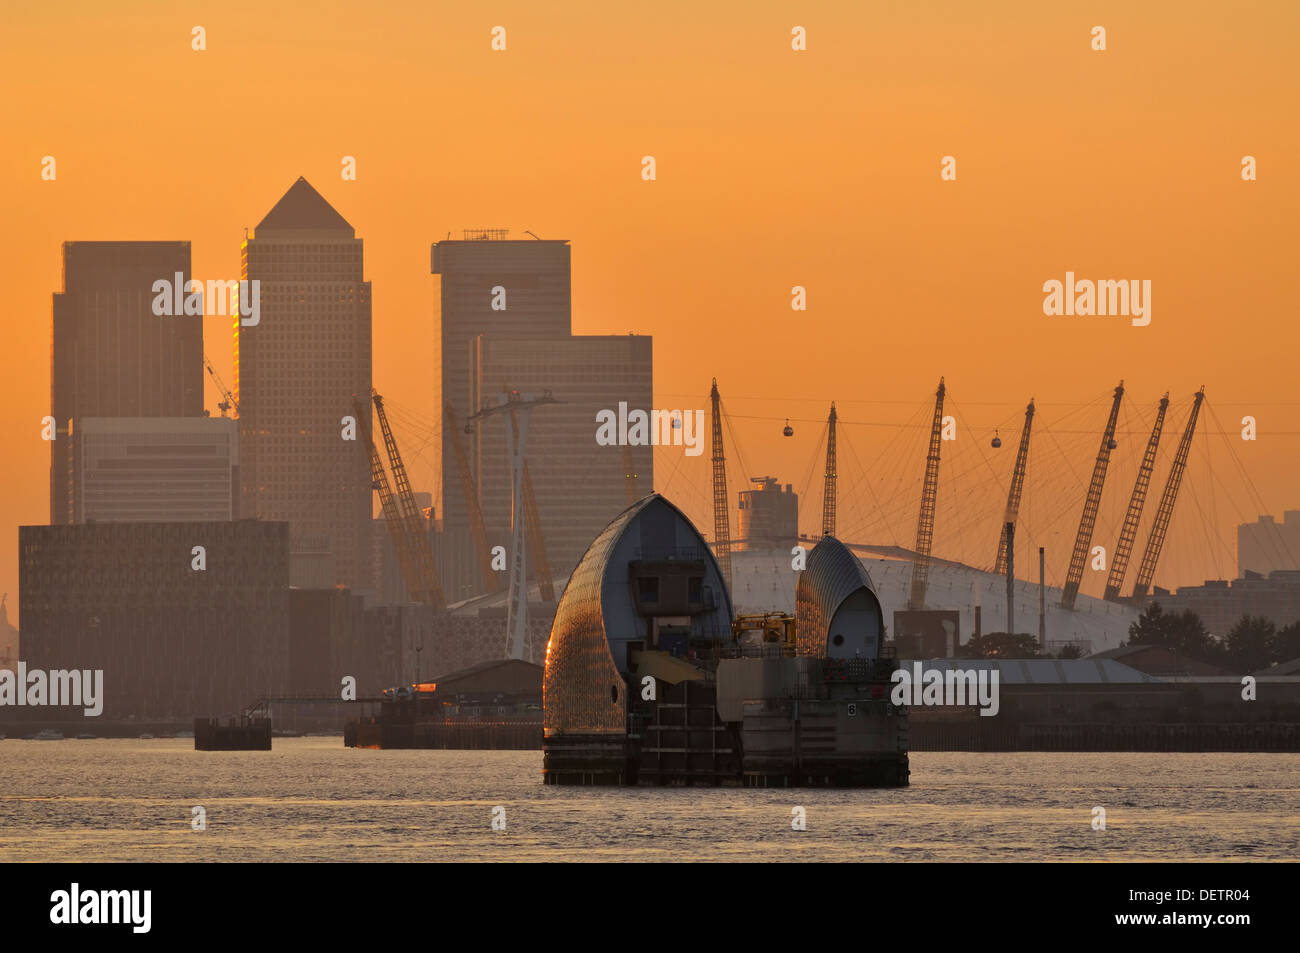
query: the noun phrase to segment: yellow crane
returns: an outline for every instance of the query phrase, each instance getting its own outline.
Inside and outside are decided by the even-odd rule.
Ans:
[[[369,406],[354,396],[353,405],[354,415],[363,438],[364,447],[367,452],[371,471],[371,487],[379,494],[383,516],[395,549],[402,578],[409,592],[414,593],[419,587],[419,578],[406,529],[391,490],[390,483],[371,433]]]
[[[221,416],[225,417],[232,408],[238,417],[239,408],[237,400],[229,389],[225,386],[224,382],[215,370],[209,358],[205,352],[203,359],[205,368],[222,398],[217,405],[221,412]]]
[[[1111,452],[1116,448],[1115,432],[1124,391],[1122,379],[1114,391],[1112,406],[1101,441],[1074,546],[1065,584],[1062,593],[1061,607],[1068,609],[1074,609],[1086,562],[1090,549]]]
[[[726,479],[725,458],[722,430],[722,411],[720,394],[714,377],[710,394],[711,412],[712,476],[714,527],[714,552],[729,593],[732,591],[731,550],[729,527],[729,504]]]
[[[931,430],[915,546],[916,557],[913,561],[908,609],[924,610],[928,585],[939,473],[944,399],[946,390],[942,376],[937,391]]]
[[[1104,598],[1109,601],[1120,602],[1120,592],[1133,546],[1136,540],[1139,525],[1155,463],[1169,401],[1169,396],[1167,392],[1160,402],[1155,423],[1137,476],[1121,533],[1112,561]]]
[[[1190,452],[1190,448],[1202,403],[1205,397],[1205,389],[1203,385],[1194,398],[1193,406],[1174,458],[1140,566],[1132,596],[1134,601],[1141,601],[1148,593],[1160,555]]]
[[[387,419],[381,395],[372,389],[372,399],[380,425],[395,485],[398,508],[397,517],[400,521],[408,541],[411,564],[409,571],[414,578],[414,585],[407,583],[411,598],[437,609],[445,608],[446,604],[432,554],[427,524],[414,500],[404,465]],[[375,461],[372,457],[372,472]]]
[[[828,421],[826,464],[822,516],[822,537],[836,535],[836,496],[837,462],[836,437],[837,413],[832,401]]]
[[[1032,397],[1030,402],[1027,406],[1007,501],[995,563],[994,574],[1004,575],[1013,554],[1009,554],[1008,544],[1013,534],[1008,533],[1008,524],[1013,524],[1017,521],[1026,475],[1033,416],[1036,411]]]

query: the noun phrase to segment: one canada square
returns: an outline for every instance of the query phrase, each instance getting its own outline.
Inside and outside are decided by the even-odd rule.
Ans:
[[[313,588],[341,585],[364,589],[371,585],[368,559],[372,508],[369,466],[358,440],[343,439],[345,419],[352,416],[354,395],[367,402],[371,387],[371,287],[363,277],[363,242],[353,228],[304,178],[299,178],[263,219],[243,245],[241,277],[260,282],[260,316],[256,325],[235,324],[235,395],[238,405],[241,447],[241,515],[290,522],[291,584]]]

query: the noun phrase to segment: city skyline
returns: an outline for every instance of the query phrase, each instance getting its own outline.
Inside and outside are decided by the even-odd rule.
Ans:
[[[306,13],[267,24],[264,37],[240,36],[239,56],[275,47],[277,90],[299,110],[285,126],[282,108],[241,113],[260,145],[253,163],[195,154],[160,160],[149,142],[119,139],[119,128],[194,104],[220,113],[257,89],[231,70],[238,11],[209,17],[207,51],[191,51],[186,27],[158,23],[120,40],[136,65],[75,102],[60,88],[25,97],[42,72],[22,66],[38,48],[50,69],[95,67],[100,13],[70,25],[33,11],[15,19],[5,69],[14,75],[17,148],[1,158],[6,216],[27,226],[5,252],[17,275],[12,328],[3,409],[14,478],[0,515],[11,528],[44,521],[48,506],[39,419],[47,413],[50,293],[58,288],[57,248],[64,240],[189,240],[195,278],[237,278],[239,238],[299,175],[311,180],[367,240],[367,277],[375,287],[375,383],[392,402],[438,412],[427,368],[436,341],[437,280],[428,276],[428,243],[479,224],[569,239],[573,249],[573,333],[649,334],[656,338],[656,406],[703,405],[709,379],[717,376],[749,465],[732,488],[763,472],[795,484],[814,523],[817,492],[805,483],[818,423],[832,398],[867,467],[889,435],[944,377],[974,429],[1014,435],[1020,410],[1031,395],[1049,426],[1126,379],[1132,406],[1146,413],[1168,389],[1175,428],[1189,395],[1203,384],[1227,431],[1246,413],[1259,418],[1261,439],[1236,446],[1263,505],[1210,518],[1225,539],[1236,523],[1295,507],[1288,465],[1299,445],[1288,384],[1289,222],[1300,203],[1289,165],[1297,134],[1277,107],[1297,85],[1281,68],[1297,13],[1282,9],[1226,56],[1195,68],[1180,59],[1189,37],[1167,30],[1176,8],[1115,12],[1105,54],[1087,48],[1086,29],[1055,10],[1025,19],[1005,10],[980,49],[953,47],[944,61],[907,59],[936,24],[929,13],[843,11],[832,28],[810,21],[807,59],[790,61],[786,14],[760,5],[760,15],[732,25],[720,13],[701,13],[697,32],[673,30],[668,17],[631,31],[627,12],[545,20],[514,6],[509,50],[495,55],[472,11],[376,11],[396,52],[359,87],[353,75],[291,71],[338,44],[337,23]],[[1147,328],[1104,317],[1045,317],[1041,284],[1066,274],[1152,280],[1155,316]],[[1179,510],[1157,585],[1232,575],[1231,559],[1179,527]],[[447,112],[440,127],[390,123],[381,110],[340,131],[332,118],[341,105],[402,90]],[[424,46],[444,57],[439,68],[477,83],[463,104],[427,92]],[[981,563],[992,544],[981,530],[961,540],[938,526],[935,554]],[[659,486],[706,526],[695,492],[658,450]],[[1060,456],[1086,475],[1101,423],[1088,417]],[[223,377],[232,367],[228,319],[204,318],[204,340]],[[636,64],[610,55],[611,36],[644,59],[675,64],[650,90]],[[417,489],[442,493],[434,458],[408,460]],[[0,547],[0,587],[17,599],[15,546]],[[922,467],[913,455],[899,510],[914,509]],[[1102,505],[1123,502],[1131,475],[1117,464]],[[1225,102],[1209,149],[1197,109]],[[379,63],[375,41],[348,36],[356,60]],[[882,78],[896,76],[890,113],[873,105]],[[110,100],[121,115],[111,126],[86,121]],[[144,82],[150,67],[182,78],[175,88]],[[1142,109],[1152,98],[1165,107],[1156,126],[1141,125]],[[873,507],[842,481],[842,509]],[[1097,74],[1093,88],[1075,89],[1068,77],[1081,68]],[[961,82],[992,55],[1010,66]],[[733,29],[724,72],[716,40],[724,25]],[[1259,180],[1242,181],[1240,159],[1259,159]],[[793,286],[807,288],[808,311],[790,310]],[[41,155],[58,159],[57,179],[41,180]],[[560,46],[573,60],[539,80]],[[641,179],[642,156],[657,156],[657,180]],[[956,156],[957,181],[939,178],[945,155]],[[357,180],[339,179],[343,156],[356,158]],[[796,439],[776,437],[783,418],[794,418]],[[602,70],[604,84],[583,83],[583,68]],[[75,134],[44,117],[79,119]],[[1015,81],[1028,68],[1039,72],[1031,88]],[[987,98],[1002,97],[984,123]]]
[[[221,4],[7,0],[0,11],[5,146],[0,157],[0,250],[8,308],[0,380],[0,753],[0,859],[24,865],[16,922],[70,936],[188,936],[213,917],[247,941],[256,914],[320,896],[309,864],[355,863],[362,913],[295,912],[298,935],[373,938],[428,919],[402,864],[899,863],[921,884],[871,934],[912,939],[935,891],[970,896],[970,862],[996,863],[1049,890],[1038,921],[1059,926],[1051,899],[1075,898],[1069,925],[1109,936],[1156,926],[1262,936],[1278,917],[1272,864],[1295,862],[1300,801],[1300,333],[1300,239],[1300,2],[1188,0],[596,3],[226,0]],[[1002,883],[974,891],[989,906],[1011,895]],[[538,922],[567,937],[551,903]],[[247,870],[234,911],[226,882]]]

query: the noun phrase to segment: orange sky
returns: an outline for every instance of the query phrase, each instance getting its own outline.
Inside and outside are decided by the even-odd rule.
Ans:
[[[16,526],[46,521],[48,452],[38,422],[49,410],[50,294],[59,288],[62,240],[191,239],[196,278],[238,277],[240,238],[302,174],[359,230],[374,291],[374,380],[391,401],[433,413],[437,280],[428,273],[430,241],[481,224],[572,240],[575,331],[654,334],[658,404],[700,407],[716,375],[740,438],[749,476],[769,472],[804,489],[820,425],[800,422],[793,440],[778,437],[783,418],[821,418],[835,397],[866,480],[841,465],[841,536],[911,544],[925,433],[892,426],[921,412],[942,373],[974,438],[945,448],[935,553],[990,564],[1021,408],[1031,395],[1056,439],[1036,447],[1025,497],[1032,544],[1049,546],[1049,580],[1062,576],[1111,387],[1126,379],[1133,436],[1118,449],[1099,526],[1117,529],[1155,401],[1173,391],[1172,434],[1201,383],[1224,428],[1235,434],[1243,413],[1259,417],[1259,442],[1212,436],[1194,457],[1157,584],[1185,584],[1231,572],[1232,523],[1260,509],[1234,462],[1234,451],[1267,510],[1297,507],[1296,252],[1300,8],[1294,4],[1156,3],[493,3],[182,3],[6,1],[0,16],[1,219],[8,306],[1,385],[7,492],[0,499],[0,589],[17,602]],[[1152,280],[1153,323],[1140,329],[1119,318],[1045,318],[1041,284],[1070,270],[1082,277]],[[708,529],[706,457],[686,460],[661,450],[658,483]],[[205,318],[205,348],[231,383],[229,321]],[[434,454],[426,448],[409,463],[417,488],[435,488]],[[1259,182],[1240,180],[1241,156],[1258,158]],[[940,181],[940,156],[956,156],[958,181]],[[808,288],[808,312],[790,310],[791,286]],[[340,180],[341,156],[357,157],[358,181]],[[789,49],[793,25],[807,27],[808,51]],[[658,181],[641,181],[641,156],[657,158]],[[57,158],[57,181],[40,180],[41,156]],[[1092,52],[1089,31],[1106,26],[1108,51]],[[490,29],[506,26],[507,51],[490,50]],[[193,25],[207,28],[207,51],[190,50]],[[1001,456],[987,447],[992,427],[1004,427]],[[1082,591],[1098,595],[1105,579],[1088,575]],[[819,504],[809,498],[803,524],[815,526]]]

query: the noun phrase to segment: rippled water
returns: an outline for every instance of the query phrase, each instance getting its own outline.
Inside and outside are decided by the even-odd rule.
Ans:
[[[545,860],[949,860],[1217,860],[1300,859],[1300,754],[912,753],[912,786],[888,790],[627,789],[543,786],[540,751],[382,751],[347,749],[337,737],[275,739],[273,752],[195,752],[189,739],[128,740],[0,741],[0,861]],[[191,807],[206,808],[208,830],[191,831]],[[1106,831],[1092,830],[1092,807],[1106,809]],[[792,808],[805,809],[807,830],[792,830]],[[506,830],[492,830],[492,809],[505,807]]]

